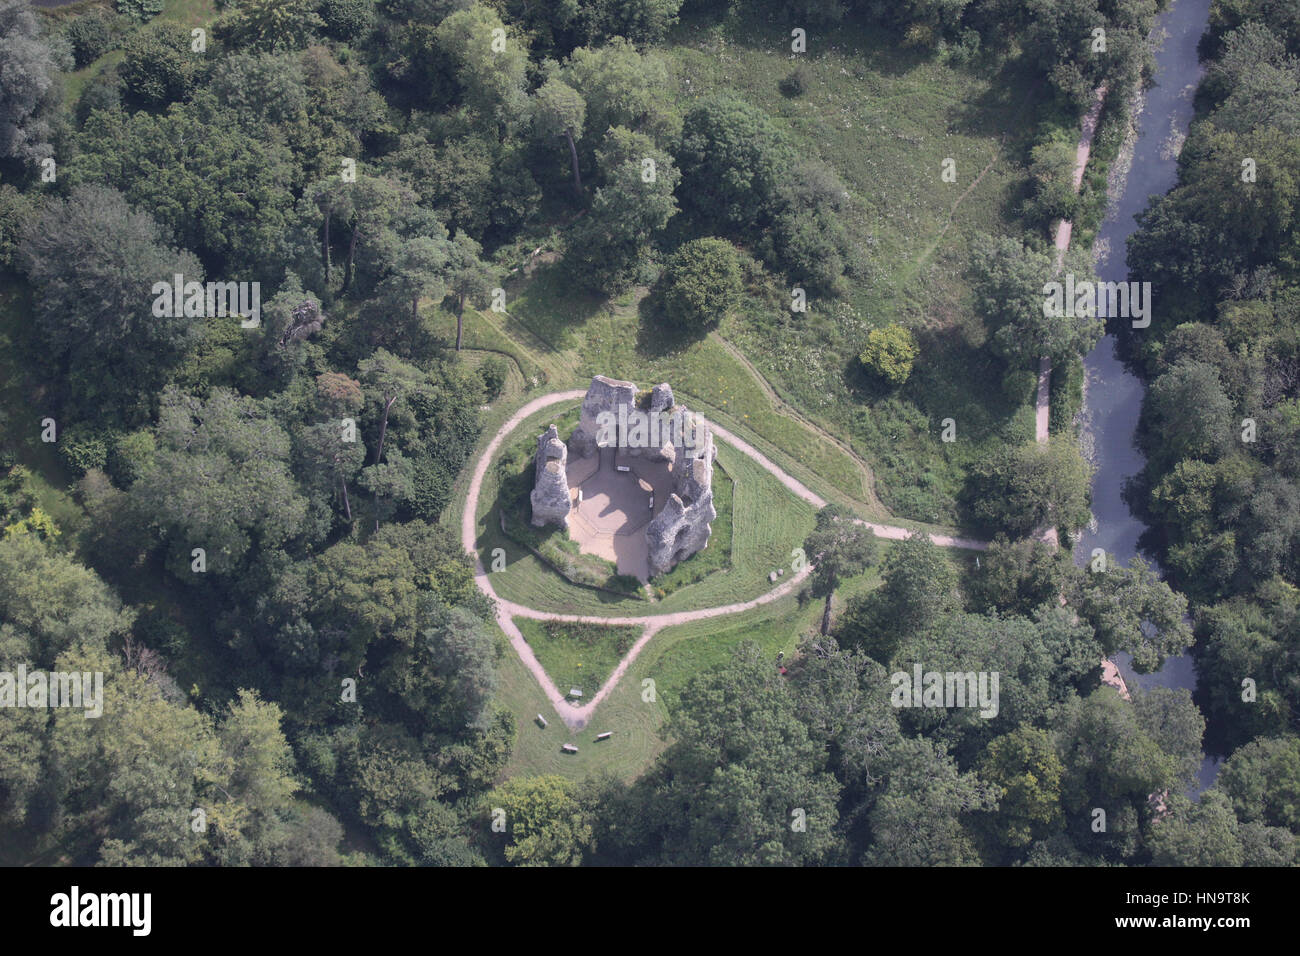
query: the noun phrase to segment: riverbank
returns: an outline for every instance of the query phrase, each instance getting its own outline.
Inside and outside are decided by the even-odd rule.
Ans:
[[[1159,17],[1152,32],[1157,66],[1152,84],[1131,98],[1131,144],[1127,142],[1112,167],[1109,206],[1095,244],[1097,276],[1104,281],[1127,282],[1126,243],[1136,227],[1135,216],[1145,210],[1152,196],[1165,194],[1176,183],[1178,150],[1192,119],[1194,93],[1202,72],[1197,53],[1198,40],[1208,27],[1210,0],[1178,0]],[[1102,548],[1127,566],[1140,552],[1139,539],[1146,527],[1132,514],[1123,498],[1124,484],[1146,464],[1133,444],[1145,390],[1143,384],[1126,369],[1115,353],[1116,337],[1107,334],[1084,360],[1085,376],[1079,435],[1084,453],[1095,469],[1092,490],[1093,522],[1074,545],[1075,563],[1086,564],[1095,548]],[[1186,653],[1166,660],[1160,671],[1146,675],[1134,671],[1129,655],[1120,652],[1113,658],[1127,686],[1134,694],[1155,687],[1196,689],[1197,677],[1193,659]],[[1208,755],[1203,761],[1193,798],[1213,783],[1221,759]]]

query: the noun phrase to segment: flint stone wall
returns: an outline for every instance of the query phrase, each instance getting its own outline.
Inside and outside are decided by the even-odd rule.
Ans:
[[[574,451],[586,458],[592,457],[597,451],[597,438],[599,431],[598,418],[605,412],[617,417],[620,405],[630,409],[635,407],[637,389],[634,383],[613,379],[598,374],[593,379],[582,404],[580,422],[569,442]]]
[[[539,437],[535,461],[534,487],[530,495],[532,510],[532,525],[540,527],[551,522],[567,528],[571,504],[566,468],[568,451],[564,442],[559,439],[557,427],[553,424]]]
[[[679,562],[705,548],[711,535],[711,523],[717,516],[713,503],[712,484],[713,465],[716,453],[711,432],[704,422],[701,442],[694,448],[681,448],[673,468],[674,490],[660,513],[651,521],[646,530],[648,549],[648,569],[651,577],[667,572]]]

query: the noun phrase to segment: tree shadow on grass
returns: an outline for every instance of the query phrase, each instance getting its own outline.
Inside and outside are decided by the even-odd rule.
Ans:
[[[1036,124],[1032,121],[1053,108],[1054,98],[1051,88],[1032,66],[1022,61],[1003,61],[996,71],[989,71],[987,87],[976,97],[963,101],[955,111],[949,128],[950,132],[979,136],[1007,136],[1007,143],[1026,157],[1035,134]]]
[[[935,56],[934,51],[923,47],[908,47],[903,45],[901,32],[883,24],[862,22],[852,17],[829,23],[802,22],[805,18],[791,18],[784,4],[771,0],[755,6],[749,16],[732,18],[726,24],[725,31],[731,43],[756,50],[790,53],[791,28],[798,26],[806,28],[808,47],[812,50],[833,46],[838,53],[861,57],[872,71],[888,76],[903,76]],[[701,20],[699,25],[704,26],[707,21]]]
[[[519,296],[512,305],[508,305],[505,320],[506,331],[513,336],[548,350],[568,348],[576,333],[605,307],[607,299],[585,289],[574,280],[564,263],[560,261],[539,266],[528,280],[515,286]]]
[[[842,380],[854,401],[868,406],[872,406],[887,399],[895,391],[895,387],[882,376],[868,368],[855,356],[848,361],[843,371]]]
[[[654,289],[638,303],[638,321],[636,350],[639,356],[652,360],[678,355],[690,347],[704,340],[717,323],[695,330],[683,330],[672,324],[666,318],[660,294]]]

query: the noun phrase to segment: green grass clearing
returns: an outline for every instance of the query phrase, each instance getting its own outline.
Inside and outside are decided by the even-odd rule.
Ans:
[[[571,688],[582,691],[584,702],[594,696],[641,634],[641,627],[611,626],[517,618],[515,622],[541,664],[561,692],[567,694]]]
[[[726,618],[700,621],[663,629],[652,638],[618,684],[596,710],[586,729],[573,733],[552,717],[554,712],[532,676],[513,653],[501,665],[498,702],[517,716],[518,732],[506,776],[557,773],[579,780],[593,775],[608,774],[631,781],[652,764],[669,742],[668,722],[684,687],[693,675],[725,661],[737,645],[746,640],[755,641],[773,662],[780,651],[791,657],[801,635],[817,630],[823,605],[817,599],[801,603],[795,594],[771,604]],[[844,583],[836,599],[837,609],[851,595],[876,587],[880,579],[874,570]],[[580,747],[577,754],[564,754],[559,747],[569,741]],[[542,730],[534,719],[540,711],[550,723]],[[597,733],[612,732],[609,741],[594,741]]]

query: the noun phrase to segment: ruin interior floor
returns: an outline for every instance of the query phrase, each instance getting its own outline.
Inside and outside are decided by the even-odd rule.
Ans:
[[[618,573],[633,575],[643,582],[648,580],[648,548],[644,528],[662,508],[673,490],[673,472],[668,462],[656,462],[603,447],[592,459],[574,455],[569,457],[566,473],[574,506],[569,518],[568,533],[583,551],[616,562]],[[618,471],[618,465],[631,468],[626,472]],[[648,507],[653,494],[654,511]],[[579,489],[583,499],[578,501]]]

